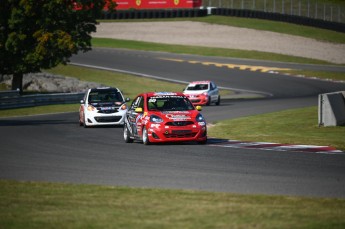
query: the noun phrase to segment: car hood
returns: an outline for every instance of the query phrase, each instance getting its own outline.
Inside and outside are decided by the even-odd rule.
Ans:
[[[90,103],[92,106],[97,107],[119,107],[125,102],[99,102],[95,103],[94,102]]]
[[[160,117],[165,121],[182,121],[195,120],[196,116],[200,113],[196,110],[191,110],[187,111],[164,111],[160,112],[158,111],[150,112],[149,115],[156,115]]]
[[[201,94],[205,92],[208,92],[208,90],[202,90],[194,91],[186,90],[182,92],[185,94],[190,95],[194,95]]]

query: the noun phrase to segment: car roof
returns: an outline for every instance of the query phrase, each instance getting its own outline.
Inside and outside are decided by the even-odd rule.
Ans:
[[[212,81],[206,80],[202,81],[195,81],[188,83],[190,84],[194,84],[192,85],[197,84],[208,84]]]
[[[146,93],[142,93],[142,95],[146,95],[148,97],[156,97],[171,96],[186,96],[181,92],[148,92]]]
[[[109,87],[100,87],[96,88],[91,88],[90,91],[104,91],[102,90],[107,91],[113,91],[111,90],[117,91],[121,91],[117,88]]]

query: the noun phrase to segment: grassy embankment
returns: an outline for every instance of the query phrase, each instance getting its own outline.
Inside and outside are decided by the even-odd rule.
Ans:
[[[226,193],[216,193],[152,189],[138,189],[122,187],[113,187],[78,185],[0,181],[0,224],[2,228],[152,228],[345,228],[345,199],[253,195],[241,195]],[[282,142],[286,139],[291,143],[296,140],[291,139],[298,133],[298,143],[303,135],[313,135],[312,141],[308,144],[319,144],[322,139],[329,145],[333,145],[333,138],[338,138],[334,145],[344,136],[344,127],[326,128],[318,128],[316,107],[308,108],[243,118],[219,123],[210,130],[210,135],[239,139],[258,140],[263,136],[268,141]],[[75,76],[73,72],[79,72],[79,78],[84,80],[102,82],[111,86],[120,79],[129,82],[127,76],[106,72],[95,72],[83,69],[74,70],[73,66],[55,68],[52,72],[71,76]],[[32,110],[37,109],[36,113],[67,111],[76,111],[78,105],[64,106],[23,109],[24,114],[31,114]],[[168,88],[180,90],[180,85],[169,85],[165,83],[141,79],[139,83],[146,84],[160,91]],[[224,136],[217,132],[217,128],[229,130]],[[17,109],[13,113],[5,115],[21,115]],[[124,93],[130,93],[127,89],[123,86]],[[258,123],[249,126],[245,123]],[[0,111],[2,117],[4,111]],[[231,128],[225,126],[230,124]]]
[[[308,229],[345,228],[345,199],[318,198],[254,195],[245,195],[225,193],[216,193],[193,191],[150,189],[88,185],[74,185],[70,184],[2,181],[0,179],[0,228],[34,228],[124,228],[128,229],[135,228],[191,228],[230,228],[263,229],[278,228],[282,229],[299,228]]]

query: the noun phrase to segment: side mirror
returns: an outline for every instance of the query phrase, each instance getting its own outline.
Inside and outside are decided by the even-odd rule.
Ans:
[[[196,106],[196,110],[201,111],[202,111],[202,107],[200,106]]]
[[[135,112],[138,113],[142,113],[143,111],[144,110],[140,107],[136,107],[138,108],[135,108]]]

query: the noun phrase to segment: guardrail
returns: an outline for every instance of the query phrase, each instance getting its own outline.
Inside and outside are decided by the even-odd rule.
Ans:
[[[21,96],[18,91],[4,91],[0,93],[0,110],[3,109],[20,108],[38,106],[48,105],[61,104],[66,104],[79,103],[83,97],[85,93],[64,93],[42,94],[38,94]]]

